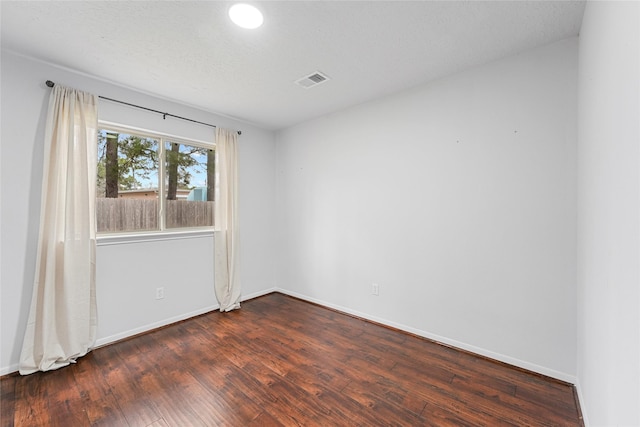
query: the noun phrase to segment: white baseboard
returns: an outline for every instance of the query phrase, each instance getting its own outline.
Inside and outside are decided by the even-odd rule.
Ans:
[[[275,288],[278,292],[349,314],[400,330],[407,332],[444,344],[464,350],[499,361],[534,372],[541,374],[572,384],[576,384],[576,377],[568,374],[515,358],[438,335],[374,316],[331,303],[279,288]]]
[[[584,405],[585,400],[582,391],[581,385],[579,379],[577,379],[575,383],[574,382],[576,389],[578,401],[577,404],[580,405],[580,411],[582,415],[583,422],[585,427],[589,427],[591,425],[590,424],[588,420],[586,409]]]
[[[218,304],[210,306],[204,308],[155,322],[129,330],[125,331],[105,337],[97,339],[94,348],[98,348],[115,342],[124,339],[168,325],[219,309],[219,305]]]
[[[273,287],[266,290],[256,292],[251,294],[245,295],[242,296],[241,301],[244,301],[260,297],[274,292],[278,292],[279,291],[277,288]]]
[[[219,305],[215,304],[198,310],[176,316],[156,322],[136,328],[116,334],[98,339],[94,348],[101,347],[120,340],[128,338],[132,336],[165,326],[207,313],[219,309]],[[276,288],[269,289],[242,296],[240,301],[244,301],[259,297],[276,291]]]

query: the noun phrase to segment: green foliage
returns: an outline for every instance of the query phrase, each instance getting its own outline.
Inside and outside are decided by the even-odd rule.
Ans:
[[[156,175],[156,182],[154,186],[157,186],[158,152],[157,154],[158,142],[153,139],[123,134],[119,134],[117,143],[118,149],[118,188],[121,190],[129,190],[143,187],[142,179],[148,181],[154,179],[152,175]],[[101,131],[98,136],[98,149],[97,182],[98,191],[104,193],[104,189],[106,184],[106,144],[107,140],[105,131]]]
[[[157,151],[157,141],[147,138],[143,138],[135,136],[128,136],[128,138],[118,141],[118,169],[119,173],[118,178],[119,189],[124,190],[139,188],[143,185],[140,180],[149,180],[153,172],[157,173],[158,166]]]
[[[118,134],[117,147],[117,168],[118,190],[130,190],[139,188],[158,187],[158,149],[159,141],[154,139],[125,134]],[[195,188],[191,185],[192,173],[195,168],[200,168],[206,172],[207,163],[201,164],[194,156],[198,155],[207,156],[207,149],[180,144],[173,150],[170,142],[165,150],[167,171],[175,171],[174,177],[176,188],[187,189]],[[97,192],[104,196],[106,185],[106,159],[107,133],[112,133],[102,129],[98,135]]]

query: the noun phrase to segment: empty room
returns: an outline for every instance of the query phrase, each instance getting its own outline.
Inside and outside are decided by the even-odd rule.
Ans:
[[[397,425],[640,426],[640,2],[634,1],[95,1],[1,2],[0,121],[0,417],[2,426],[344,426]]]

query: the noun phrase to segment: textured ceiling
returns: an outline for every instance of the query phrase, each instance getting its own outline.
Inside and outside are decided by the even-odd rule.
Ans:
[[[122,1],[48,2],[1,2],[1,41],[4,48],[105,79],[123,85],[250,122],[269,129],[278,129],[411,87],[460,70],[578,34],[584,9],[584,1],[405,1],[285,1],[253,2],[265,15],[265,24],[257,30],[246,30],[234,26],[226,17],[231,2]],[[316,71],[326,74],[331,80],[310,89],[301,88],[293,82]]]

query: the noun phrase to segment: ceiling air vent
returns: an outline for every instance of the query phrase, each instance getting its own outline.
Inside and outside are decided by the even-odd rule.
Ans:
[[[314,72],[313,74],[309,75],[298,80],[295,83],[307,89],[322,83],[330,79],[325,75],[319,72]]]

